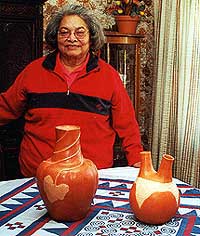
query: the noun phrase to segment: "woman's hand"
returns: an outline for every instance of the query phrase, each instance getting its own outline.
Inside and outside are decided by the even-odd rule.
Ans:
[[[141,166],[141,162],[136,162],[138,163],[133,164],[133,167],[138,168]]]

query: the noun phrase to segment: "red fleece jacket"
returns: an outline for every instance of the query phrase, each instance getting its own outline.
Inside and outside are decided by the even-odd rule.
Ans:
[[[13,85],[4,93],[0,94],[0,126],[25,114],[25,120],[24,135],[21,146],[19,159],[22,173],[26,176],[35,176],[38,165],[44,160],[50,157],[54,149],[55,137],[55,127],[58,125],[69,124],[81,126],[81,145],[83,156],[93,161],[99,169],[104,168],[112,167],[113,163],[113,146],[116,132],[122,140],[122,145],[125,152],[129,166],[141,160],[139,154],[142,149],[138,124],[136,120],[134,110],[130,99],[122,83],[117,71],[104,61],[91,55],[87,65],[70,87],[66,83],[61,72],[56,64],[56,52],[38,59],[29,64],[18,76]],[[65,92],[67,97],[67,92],[95,97],[108,101],[110,105],[111,114],[101,114],[93,112],[70,108],[50,107],[29,107],[28,98],[31,93],[42,94]]]

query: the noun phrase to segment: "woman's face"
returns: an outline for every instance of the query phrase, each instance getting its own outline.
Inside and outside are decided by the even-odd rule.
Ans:
[[[63,57],[73,57],[80,58],[80,59],[86,56],[89,50],[90,43],[89,38],[89,32],[88,28],[86,24],[79,16],[75,15],[71,15],[67,16],[64,16],[60,24],[57,36],[58,46],[58,48],[60,52]]]

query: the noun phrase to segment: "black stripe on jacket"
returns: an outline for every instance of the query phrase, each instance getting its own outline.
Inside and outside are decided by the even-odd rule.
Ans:
[[[28,96],[28,109],[41,108],[60,108],[76,110],[95,113],[103,115],[110,115],[111,113],[111,102],[107,100],[96,97],[79,94],[75,93],[71,93],[71,91],[67,96],[67,92],[54,92],[50,93],[29,93]]]

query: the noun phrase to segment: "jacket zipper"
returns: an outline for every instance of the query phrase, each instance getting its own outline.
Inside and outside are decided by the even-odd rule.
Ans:
[[[58,73],[54,71],[52,71],[54,74],[58,76],[62,79],[64,78]],[[66,95],[67,93],[67,97],[70,93],[70,89],[68,85],[67,91]],[[81,78],[85,76],[85,73],[84,75],[80,76],[80,78]],[[96,68],[95,67],[95,71],[100,69]],[[87,73],[87,74],[91,73],[91,71]],[[92,69],[92,71],[93,71],[93,70]]]

